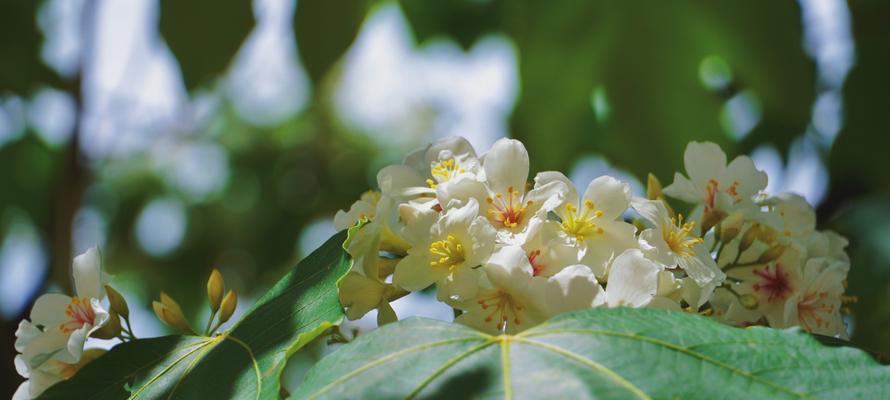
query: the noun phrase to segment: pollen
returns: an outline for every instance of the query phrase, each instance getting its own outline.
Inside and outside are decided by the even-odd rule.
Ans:
[[[671,218],[671,225],[662,227],[663,239],[674,253],[686,257],[690,257],[695,255],[693,247],[704,242],[702,238],[695,236],[692,232],[695,226],[695,221],[689,221],[683,224],[683,215],[679,214],[677,218]]]
[[[82,327],[86,324],[93,324],[95,317],[95,313],[88,299],[74,297],[66,307],[65,314],[69,319],[58,326],[63,333],[68,334]]]
[[[590,236],[603,233],[603,229],[596,224],[596,219],[601,218],[603,214],[602,210],[597,210],[594,203],[587,199],[584,203],[584,210],[580,211],[571,203],[566,205],[566,215],[562,222],[563,230],[567,233],[575,236],[577,240],[581,241]]]
[[[432,167],[431,174],[432,178],[426,181],[431,188],[436,188],[437,184],[448,181],[465,172],[465,171],[454,158],[451,158],[437,163]]]
[[[477,302],[483,310],[491,310],[485,318],[485,322],[489,323],[494,322],[498,331],[503,331],[508,324],[522,325],[521,314],[525,307],[508,293],[501,290],[497,290],[491,295],[481,297]]]
[[[486,200],[491,207],[488,211],[489,217],[492,222],[503,227],[511,229],[515,228],[522,222],[526,209],[534,203],[532,201],[522,202],[522,194],[511,186],[507,188],[506,194],[498,193],[493,197],[488,197]]]
[[[431,257],[430,265],[433,267],[440,267],[452,269],[457,265],[465,261],[465,254],[463,245],[452,235],[448,235],[445,240],[436,241],[431,244],[429,250]]]

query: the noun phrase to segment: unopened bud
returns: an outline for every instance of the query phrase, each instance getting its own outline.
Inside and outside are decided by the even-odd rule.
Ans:
[[[225,297],[223,298],[220,309],[219,318],[219,324],[224,323],[230,319],[234,312],[236,308],[237,304],[237,297],[234,291],[229,290]]]
[[[129,309],[126,301],[123,296],[109,285],[105,285],[105,288],[111,310],[115,312],[124,318],[129,318]]]
[[[774,242],[777,238],[779,234],[777,230],[767,225],[761,225],[759,230],[757,239],[764,243],[770,244]]]
[[[650,200],[656,200],[662,198],[663,194],[662,189],[662,185],[658,179],[654,174],[650,173],[647,179],[647,198]]]
[[[161,302],[154,301],[152,305],[155,313],[162,322],[175,329],[187,334],[196,335],[195,331],[191,327],[181,310],[178,304],[164,292],[161,292],[160,298]]]
[[[750,226],[743,236],[739,244],[739,253],[743,252],[749,248],[758,237],[760,234],[760,224],[754,224]]]
[[[119,336],[122,330],[119,314],[112,308],[109,312],[109,318],[103,326],[94,332],[89,336],[100,339],[112,339]]]
[[[744,218],[741,212],[734,212],[728,216],[720,223],[719,232],[720,239],[724,244],[729,242],[736,238],[740,232],[744,219]]]
[[[218,311],[222,302],[224,291],[224,281],[218,270],[214,269],[209,278],[207,284],[207,293],[211,310],[214,313]]]
[[[785,250],[785,246],[781,245],[774,245],[764,252],[761,255],[758,260],[758,263],[767,263],[777,259],[783,254]]]
[[[725,216],[725,212],[715,209],[711,209],[705,211],[702,218],[701,229],[701,237],[712,228],[723,220]]]
[[[748,309],[753,310],[757,308],[759,304],[757,297],[751,294],[746,294],[739,297],[739,303],[744,307]]]

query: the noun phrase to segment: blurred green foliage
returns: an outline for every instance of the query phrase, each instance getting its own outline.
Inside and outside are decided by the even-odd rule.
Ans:
[[[710,140],[721,144],[732,157],[770,143],[782,153],[808,129],[819,84],[814,60],[805,52],[801,9],[795,1],[634,1],[561,2],[452,0],[431,2],[403,0],[399,3],[418,47],[445,37],[466,50],[487,34],[502,34],[516,46],[520,93],[510,119],[510,132],[529,146],[535,170],[556,169],[568,172],[579,158],[595,153],[641,178],[651,171],[668,184],[674,171],[682,168],[682,151],[689,140]],[[298,56],[314,87],[308,108],[270,127],[257,127],[240,119],[225,99],[206,128],[180,140],[216,142],[226,150],[230,176],[223,190],[200,199],[188,199],[152,168],[149,154],[97,160],[78,154],[78,140],[70,140],[62,149],[45,143],[30,127],[23,136],[0,146],[0,210],[24,210],[39,230],[56,269],[68,266],[70,233],[56,228],[75,217],[59,205],[88,205],[102,212],[108,223],[104,257],[109,272],[128,278],[145,306],[162,289],[181,301],[186,312],[194,314],[202,307],[201,284],[212,268],[225,263],[226,280],[240,292],[264,290],[301,257],[295,246],[306,226],[347,206],[370,185],[381,160],[398,161],[362,133],[344,128],[331,108],[332,84],[342,77],[339,63],[380,1],[299,0],[292,22]],[[854,307],[854,341],[868,348],[890,353],[890,239],[890,177],[888,98],[890,59],[890,5],[886,1],[849,1],[856,62],[844,86],[845,122],[834,146],[822,152],[830,173],[830,190],[819,210],[822,227],[837,229],[851,239],[850,293],[862,299]],[[246,0],[218,2],[161,0],[158,30],[179,64],[184,84],[193,94],[220,91],[220,80],[255,25],[252,3]],[[42,85],[65,89],[80,103],[78,76],[62,79],[40,60],[41,33],[35,20],[40,1],[13,1],[0,4],[0,96],[27,96]],[[153,199],[170,196],[182,200],[188,217],[183,242],[170,254],[155,257],[141,248],[133,233],[141,210]],[[761,117],[749,135],[737,141],[722,121],[726,101],[743,93],[754,99]],[[17,318],[2,322],[0,353],[1,394],[14,391],[12,338]],[[80,198],[67,198],[60,189],[74,178],[83,179]],[[713,68],[726,77],[717,85],[703,83],[702,74]],[[69,153],[83,174],[73,174]],[[66,283],[47,279],[44,288]]]

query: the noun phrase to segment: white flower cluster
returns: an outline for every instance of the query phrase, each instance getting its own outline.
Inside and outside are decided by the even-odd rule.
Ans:
[[[106,296],[104,283],[107,279],[103,273],[98,249],[92,248],[74,259],[72,267],[76,293],[74,297],[58,293],[43,294],[37,299],[31,311],[30,318],[21,321],[16,332],[15,348],[18,353],[14,361],[17,372],[27,380],[21,384],[13,396],[13,400],[34,399],[49,387],[62,380],[70,378],[84,365],[104,353],[104,349],[84,349],[88,337],[93,336],[109,322],[111,316],[102,303]]]
[[[389,302],[435,285],[438,299],[456,309],[456,321],[490,333],[519,332],[562,312],[593,307],[653,307],[704,314],[733,325],[800,326],[815,333],[845,337],[846,331],[841,315],[844,285],[850,262],[845,252],[846,240],[834,233],[815,230],[815,212],[801,197],[789,194],[770,197],[763,193],[768,177],[747,157],[738,157],[728,164],[722,149],[712,143],[690,143],[684,156],[688,178],[678,173],[673,183],[662,190],[656,179],[650,177],[648,198],[633,198],[627,184],[609,176],[597,177],[581,194],[561,172],[541,172],[529,183],[529,156],[521,142],[502,138],[480,157],[464,138],[447,138],[409,155],[403,164],[384,167],[377,176],[379,190],[366,193],[349,210],[336,213],[335,224],[339,230],[364,222],[346,246],[354,261],[352,270],[340,283],[340,297],[350,319],[356,319],[377,308],[379,325],[398,319]],[[662,194],[695,205],[688,217],[675,213]],[[624,218],[639,216],[633,225]]]

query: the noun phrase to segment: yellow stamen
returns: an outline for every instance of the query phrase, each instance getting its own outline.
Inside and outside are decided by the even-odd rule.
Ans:
[[[492,308],[491,312],[485,317],[485,322],[495,322],[498,331],[503,331],[508,322],[518,325],[522,324],[520,317],[521,312],[524,310],[524,306],[508,293],[497,289],[495,293],[480,298],[477,302],[482,308],[486,310]]]
[[[526,208],[532,205],[533,201],[522,202],[522,194],[511,186],[507,188],[506,197],[501,193],[496,193],[494,198],[489,197],[485,200],[492,206],[488,210],[490,220],[494,223],[510,229],[515,228],[522,221]]]
[[[433,267],[442,267],[450,269],[459,264],[465,261],[464,246],[453,236],[449,234],[445,240],[436,241],[431,244],[429,250],[431,257],[430,265]]]
[[[566,205],[566,215],[562,222],[562,226],[565,232],[575,236],[579,240],[584,240],[585,237],[603,233],[603,229],[596,224],[595,220],[603,216],[602,210],[596,210],[593,202],[589,200],[585,200],[584,205],[585,210],[581,214],[572,203]]]
[[[688,257],[695,255],[693,247],[704,242],[703,239],[695,236],[691,233],[695,226],[695,221],[691,221],[684,223],[682,214],[678,214],[678,218],[671,218],[671,224],[662,228],[663,238],[673,252],[679,255]]]
[[[465,172],[465,170],[457,163],[455,159],[451,158],[437,163],[431,168],[431,179],[427,179],[427,184],[432,188],[436,188],[437,184],[448,181]]]

